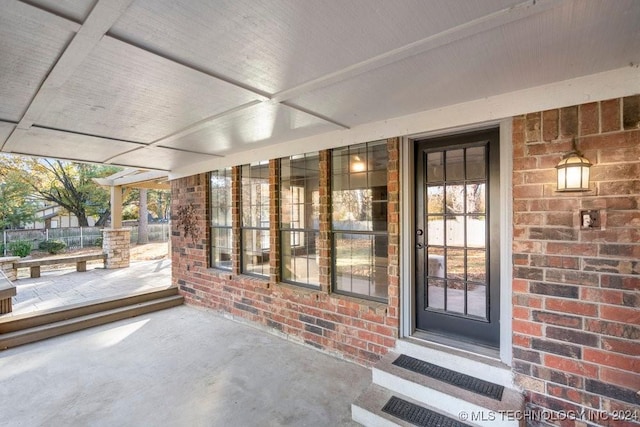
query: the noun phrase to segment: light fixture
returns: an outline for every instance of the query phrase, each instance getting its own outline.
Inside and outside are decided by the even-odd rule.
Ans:
[[[583,156],[581,152],[577,150],[575,137],[574,137],[571,151],[564,155],[562,160],[556,165],[557,173],[557,191],[562,192],[576,192],[589,190],[590,172],[591,162]]]
[[[361,160],[361,159],[358,155],[354,155],[354,160],[351,165],[351,171],[354,172],[363,172],[367,169],[366,168],[365,162]]]

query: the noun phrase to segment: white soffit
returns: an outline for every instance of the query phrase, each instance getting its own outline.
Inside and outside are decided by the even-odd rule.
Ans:
[[[68,23],[63,19],[21,3],[2,1],[0,15],[0,120],[4,120],[17,122],[21,118],[41,83],[48,73],[52,63],[54,63],[74,34],[77,25]]]
[[[84,21],[96,3],[96,0],[29,0],[29,2],[40,7],[45,10],[48,10],[63,17],[66,17],[76,22],[80,22]]]
[[[566,2],[561,6],[452,43],[363,74],[290,100],[291,104],[303,107],[352,126],[495,95],[619,68],[640,60],[640,8],[631,8],[631,0],[611,2]],[[612,28],[606,20],[613,20],[618,24]]]
[[[485,0],[478,2],[463,0],[432,1],[416,0],[391,1],[387,0],[312,1],[286,0],[275,2],[271,0],[230,0],[213,2],[209,0],[137,0],[113,27],[109,33],[134,43],[176,57],[267,93],[276,93],[383,53],[479,17],[516,4],[519,0]]]
[[[202,130],[187,135],[181,138],[160,143],[160,146],[173,147],[187,150],[219,155],[226,155],[256,148],[263,147],[266,143],[270,144],[302,138],[339,129],[341,127],[297,110],[292,109],[280,104],[262,103],[215,120]]]
[[[15,125],[9,123],[1,122],[0,123],[0,145],[2,145],[6,140],[9,136],[15,127]]]
[[[146,147],[142,149],[133,151],[117,156],[109,160],[109,163],[117,165],[133,167],[143,167],[149,169],[161,170],[168,171],[180,166],[193,164],[204,160],[214,158],[200,153],[183,152],[159,147]]]
[[[94,137],[33,127],[28,130],[18,129],[14,130],[14,136],[6,145],[4,150],[12,153],[54,158],[102,163],[111,157],[123,151],[134,149],[141,145],[122,141]]]
[[[60,89],[54,102],[35,124],[40,126],[131,141],[149,143],[202,119],[256,99],[256,95],[244,90],[116,40],[105,36],[95,49]]]

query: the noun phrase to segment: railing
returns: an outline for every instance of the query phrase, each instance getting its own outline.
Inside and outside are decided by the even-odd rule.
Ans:
[[[16,241],[30,242],[32,250],[37,250],[40,243],[44,241],[55,240],[59,240],[64,241],[68,248],[73,249],[102,246],[102,227],[67,227],[65,228],[39,229],[17,230],[4,230],[2,238],[0,255],[6,257],[9,243]],[[165,242],[169,240],[170,227],[170,223],[162,223],[158,224],[148,224],[148,232],[149,242]],[[131,226],[131,242],[136,244],[138,237],[138,226]]]

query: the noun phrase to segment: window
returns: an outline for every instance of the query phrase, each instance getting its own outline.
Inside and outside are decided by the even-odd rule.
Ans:
[[[232,228],[232,180],[231,167],[226,169],[212,172],[210,176],[210,184],[211,200],[210,204],[211,248],[211,266],[219,269],[231,270],[232,266],[231,256],[232,252],[232,241],[233,237]]]
[[[350,294],[371,299],[386,301],[388,281],[387,186],[387,168],[388,158],[386,141],[380,141],[332,150],[332,220],[333,288],[336,293]]]
[[[269,248],[270,244],[269,237],[269,210],[270,206],[269,187],[269,161],[264,161],[241,166],[241,183],[242,189],[241,214],[241,272],[247,274],[269,277]]]
[[[281,278],[286,282],[319,287],[319,276],[317,243],[319,236],[319,160],[318,153],[281,158],[280,193],[281,264],[282,271]]]

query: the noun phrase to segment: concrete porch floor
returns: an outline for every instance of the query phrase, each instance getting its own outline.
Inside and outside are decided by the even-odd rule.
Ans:
[[[0,425],[15,426],[267,426],[352,426],[350,405],[371,381],[370,370],[222,317],[217,313],[186,306],[182,306],[0,352]]]

